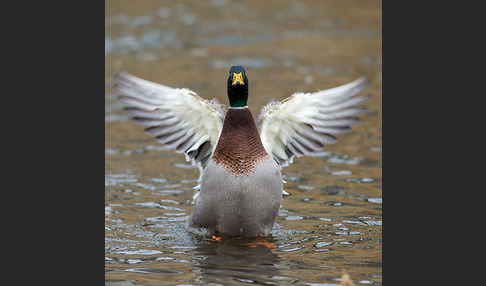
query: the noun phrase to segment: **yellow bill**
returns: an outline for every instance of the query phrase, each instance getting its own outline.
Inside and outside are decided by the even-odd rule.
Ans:
[[[240,73],[233,73],[232,81],[232,85],[237,85],[237,84],[241,85],[245,85],[245,83],[242,76],[242,75],[241,71]]]

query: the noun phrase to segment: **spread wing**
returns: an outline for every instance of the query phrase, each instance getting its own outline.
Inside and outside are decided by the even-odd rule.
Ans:
[[[118,100],[123,104],[125,110],[136,123],[146,126],[145,132],[149,135],[154,136],[157,141],[173,148],[177,153],[185,153],[186,159],[194,164],[204,168],[211,157],[222,129],[225,112],[225,107],[215,99],[209,101],[202,98],[192,91],[184,88],[173,88],[138,78],[123,71],[119,71],[114,78],[115,82],[114,87],[121,95]]]
[[[300,157],[323,149],[326,144],[331,144],[337,141],[335,134],[340,134],[349,130],[351,125],[360,120],[355,116],[365,111],[365,107],[359,105],[370,98],[371,94],[356,96],[363,90],[370,85],[371,81],[367,77],[363,76],[347,84],[333,88],[312,93],[295,93],[282,101],[272,102],[264,106],[257,117],[257,125],[264,148],[282,167],[292,163],[294,156]]]

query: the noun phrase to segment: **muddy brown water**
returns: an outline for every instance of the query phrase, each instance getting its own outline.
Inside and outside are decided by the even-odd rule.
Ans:
[[[382,119],[381,1],[224,1],[146,1],[106,0],[105,39],[105,285],[230,285],[259,284],[282,285],[339,285],[344,270],[356,285],[382,285]],[[221,241],[214,241],[202,232],[186,229],[185,220],[192,210],[191,201],[199,174],[197,169],[186,162],[183,155],[173,152],[143,133],[143,127],[136,124],[122,111],[112,87],[112,76],[120,68],[140,77],[175,87],[188,87],[204,98],[217,98],[227,106],[226,81],[229,67],[236,64],[245,66],[250,83],[249,106],[254,116],[270,100],[281,100],[296,91],[311,92],[346,83],[366,74],[373,80],[367,91],[374,95],[366,104],[368,110],[350,132],[338,136],[339,142],[312,156],[295,158],[293,163],[281,171],[286,182],[283,188],[292,195],[285,197],[268,241],[275,244],[276,248],[252,247],[247,244],[258,242],[253,239],[225,238]]]

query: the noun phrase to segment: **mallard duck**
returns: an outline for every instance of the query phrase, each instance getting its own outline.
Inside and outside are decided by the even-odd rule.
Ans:
[[[281,101],[270,102],[262,108],[255,121],[248,107],[249,83],[245,70],[242,66],[232,66],[227,81],[227,93],[230,106],[228,110],[217,99],[207,100],[200,97],[193,91],[186,88],[174,88],[142,79],[121,70],[114,77],[114,86],[120,95],[119,100],[134,121],[146,127],[144,131],[161,143],[173,148],[176,152],[185,154],[187,160],[200,168],[199,182],[194,197],[194,209],[187,221],[188,227],[208,229],[210,233],[233,236],[250,237],[268,236],[271,231],[284,194],[281,169],[292,162],[294,157],[300,157],[323,149],[325,145],[335,143],[337,139],[334,135],[348,131],[351,125],[358,121],[357,115],[365,111],[365,107],[359,105],[370,98],[371,94],[357,95],[372,83],[366,76],[344,85],[312,93],[297,92]]]

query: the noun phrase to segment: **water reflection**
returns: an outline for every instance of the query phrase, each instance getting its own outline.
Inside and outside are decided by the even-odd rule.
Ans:
[[[258,239],[242,239],[223,237],[222,241],[215,241],[198,245],[194,252],[195,267],[200,270],[200,281],[206,283],[220,283],[225,285],[229,283],[241,282],[254,283],[260,283],[278,285],[275,281],[275,276],[279,276],[280,272],[278,265],[281,259],[272,249],[262,245],[262,241]],[[275,243],[274,238],[268,237],[266,239],[268,243]]]

